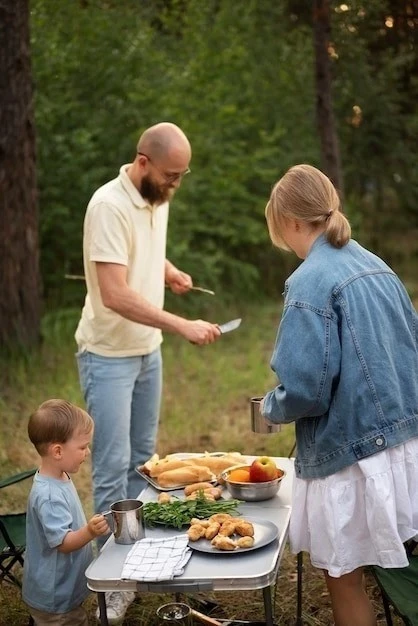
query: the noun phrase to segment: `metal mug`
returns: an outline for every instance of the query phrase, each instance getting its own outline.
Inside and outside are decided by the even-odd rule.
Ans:
[[[170,626],[192,626],[192,612],[191,607],[184,603],[168,603],[159,607],[156,612],[161,625]]]
[[[145,532],[143,518],[143,502],[135,499],[126,499],[111,503],[110,510],[102,513],[105,517],[114,535],[115,542],[119,544],[133,544],[137,541],[145,537]]]
[[[254,433],[265,434],[273,434],[281,431],[281,424],[275,424],[267,421],[265,417],[261,414],[260,409],[260,405],[262,398],[264,397],[260,396],[250,398],[251,422],[251,428]]]

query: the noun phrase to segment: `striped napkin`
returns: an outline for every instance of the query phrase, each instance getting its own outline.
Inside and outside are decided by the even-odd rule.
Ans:
[[[182,574],[192,552],[188,545],[188,536],[185,534],[162,539],[152,538],[145,538],[135,543],[126,557],[122,571],[121,578],[125,579],[141,581],[158,581],[169,580]]]

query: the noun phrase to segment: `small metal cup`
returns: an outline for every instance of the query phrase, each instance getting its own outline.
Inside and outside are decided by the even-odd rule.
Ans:
[[[168,603],[159,607],[156,613],[160,621],[160,625],[171,626],[192,626],[192,612],[191,607],[184,603]]]
[[[262,398],[264,397],[260,396],[250,398],[251,424],[251,428],[254,433],[265,434],[273,434],[281,431],[281,424],[276,424],[268,422],[260,412],[260,405]]]
[[[143,518],[143,502],[133,499],[126,499],[111,503],[110,510],[102,513],[106,518],[111,529],[114,534],[115,542],[123,545],[133,544],[140,539],[144,538],[145,534]]]

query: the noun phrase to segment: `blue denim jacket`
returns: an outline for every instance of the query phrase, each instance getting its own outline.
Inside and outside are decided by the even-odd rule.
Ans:
[[[297,477],[309,479],[327,476],[368,456],[418,436],[418,316],[400,280],[382,260],[352,240],[341,249],[333,248],[322,234],[314,243],[307,257],[286,282],[284,309],[270,365],[280,381],[278,386],[265,395],[263,415],[273,423],[295,422],[297,446],[295,469]]]

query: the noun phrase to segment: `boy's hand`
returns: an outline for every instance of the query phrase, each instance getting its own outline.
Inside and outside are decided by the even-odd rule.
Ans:
[[[94,537],[102,535],[108,533],[110,529],[105,517],[100,514],[95,514],[89,521],[87,525],[89,531]]]

